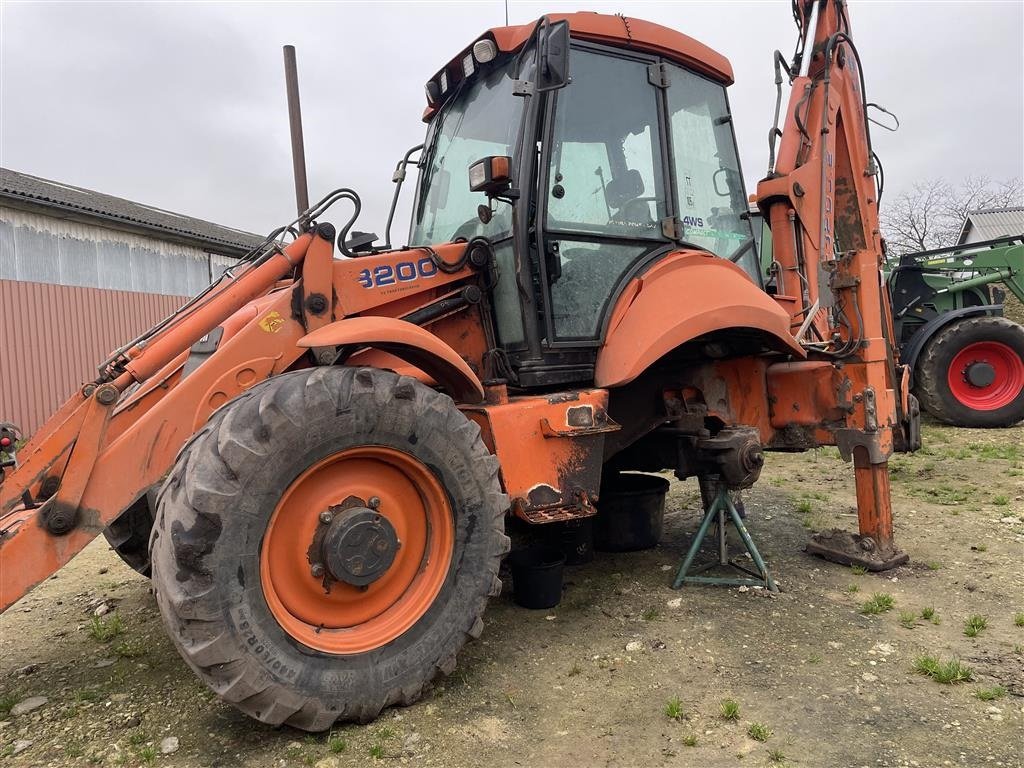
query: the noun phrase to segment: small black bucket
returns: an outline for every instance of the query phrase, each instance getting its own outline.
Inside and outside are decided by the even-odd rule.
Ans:
[[[561,549],[565,557],[565,564],[570,566],[581,565],[593,561],[593,537],[592,518],[582,518],[566,521],[559,524],[558,538]]]
[[[513,594],[515,602],[522,607],[533,609],[546,609],[556,607],[561,601],[565,558],[560,549],[544,546],[527,548],[512,552],[509,557],[509,564],[513,580]]]
[[[646,474],[622,473],[609,476],[602,485],[598,503],[598,512],[593,525],[593,541],[595,549],[612,552],[636,551],[655,547],[662,536],[665,500],[670,484],[665,478]]]

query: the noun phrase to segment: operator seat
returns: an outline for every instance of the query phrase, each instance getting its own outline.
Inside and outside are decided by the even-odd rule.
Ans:
[[[650,229],[655,223],[651,216],[649,203],[643,199],[645,188],[641,172],[636,169],[629,169],[608,182],[605,192],[609,206],[617,210],[610,221],[626,230],[633,228]]]

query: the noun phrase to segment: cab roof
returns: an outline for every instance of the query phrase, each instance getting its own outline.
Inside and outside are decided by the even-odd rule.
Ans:
[[[660,55],[690,67],[727,85],[734,83],[733,69],[727,58],[705,45],[682,33],[654,23],[620,15],[610,15],[593,12],[579,12],[567,14],[552,14],[547,17],[552,22],[566,20],[569,24],[571,37],[610,45],[628,50],[632,49]],[[488,32],[502,52],[515,51],[528,40],[536,21],[524,25],[492,28]]]

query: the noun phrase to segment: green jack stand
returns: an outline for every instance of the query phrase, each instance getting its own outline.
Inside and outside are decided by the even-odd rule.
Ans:
[[[685,583],[739,586],[760,586],[776,593],[779,591],[729,495],[728,490],[721,485],[713,502],[707,511],[671,588],[678,589]],[[757,574],[728,558],[726,520],[727,516],[735,528],[758,570]],[[717,562],[710,562],[694,568],[691,576],[691,569],[698,552],[713,522],[717,523],[719,557]],[[728,566],[753,578],[704,576],[697,575],[717,566]]]

